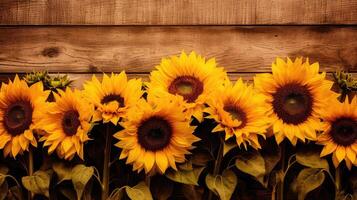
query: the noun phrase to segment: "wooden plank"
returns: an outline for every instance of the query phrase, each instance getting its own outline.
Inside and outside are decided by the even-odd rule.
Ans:
[[[71,80],[74,80],[73,85],[73,87],[77,88],[82,89],[83,83],[84,83],[88,80],[90,80],[93,75],[93,74],[86,73],[84,74],[68,74]],[[252,83],[253,78],[255,74],[256,73],[229,73],[229,78],[230,76],[231,81],[235,81],[241,78],[245,81]],[[129,79],[134,78],[140,78],[144,81],[149,81],[149,74],[127,74],[127,75]],[[13,79],[16,75],[12,73],[10,74],[0,74],[0,83],[3,82],[7,83],[9,79]],[[327,76],[328,79],[333,80],[332,73],[328,73]],[[102,74],[94,74],[100,79],[102,78]],[[352,73],[353,78],[357,78],[357,73]],[[21,77],[25,74],[19,74],[20,78]]]
[[[284,57],[288,56],[293,58],[300,56],[310,57],[311,62],[320,61],[321,70],[332,71],[339,69],[350,71],[357,71],[357,26],[342,27],[338,26],[259,26],[252,27],[240,26],[170,26],[150,27],[142,26],[138,27],[106,26],[97,27],[87,26],[75,26],[65,27],[61,26],[35,27],[21,26],[19,27],[0,27],[0,73],[22,73],[34,70],[47,70],[51,72],[79,73],[88,72],[117,72],[123,70],[133,73],[148,73],[160,62],[161,58],[179,54],[183,49],[187,52],[194,50],[207,58],[215,57],[219,65],[224,66],[228,72],[269,72],[271,64],[277,56]]]
[[[357,23],[357,0],[313,0],[309,1],[303,0],[184,0],[115,0],[33,0],[29,1],[19,0],[0,0],[0,24],[7,25],[39,25],[69,25],[84,25],[158,25],[209,25],[216,24],[227,25],[258,24],[262,25],[271,24],[353,24]]]

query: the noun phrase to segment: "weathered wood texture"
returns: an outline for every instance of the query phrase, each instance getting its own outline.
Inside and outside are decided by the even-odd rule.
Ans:
[[[230,72],[269,72],[271,64],[277,56],[283,57],[288,56],[293,58],[299,56],[309,57],[312,62],[319,61],[322,70],[331,71],[342,69],[353,72],[357,72],[357,27],[351,26],[346,27],[334,26],[257,26],[253,27],[231,26],[197,26],[179,27],[175,26],[155,27],[128,27],[106,26],[95,27],[81,26],[59,27],[0,27],[0,73],[21,73],[36,70],[47,70],[51,72],[65,72],[77,73],[100,72],[118,72],[122,70],[132,73],[148,73],[159,63],[162,57],[178,54],[183,50],[187,52],[194,50],[207,58],[215,56],[219,65],[223,66]]]
[[[311,1],[303,0],[114,0],[15,0],[0,0],[0,24],[7,25],[20,25],[39,24],[43,25],[84,24],[91,25],[95,24],[100,25],[206,25],[214,25],[265,24],[353,24],[357,23],[357,0],[315,0]]]

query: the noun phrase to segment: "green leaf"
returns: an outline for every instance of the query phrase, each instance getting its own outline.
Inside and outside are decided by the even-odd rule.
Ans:
[[[320,158],[320,152],[315,150],[314,152],[314,150],[305,148],[304,150],[301,150],[296,153],[296,161],[300,164],[307,167],[314,168],[320,168],[324,169],[329,170],[329,166],[327,160],[323,158]]]
[[[22,177],[22,182],[24,187],[35,194],[45,195],[43,196],[49,197],[49,188],[51,176],[53,172],[52,171],[52,170],[43,171],[39,170],[40,171],[36,171],[32,176],[26,176]]]
[[[152,194],[153,198],[159,200],[167,200],[171,196],[174,189],[174,182],[168,179],[167,177],[163,176],[153,176],[152,178],[151,176],[150,183],[151,187],[150,187]],[[183,183],[182,185],[184,185]]]
[[[62,187],[64,188],[60,188],[59,190],[63,196],[65,196],[67,199],[72,200],[76,200],[77,198],[76,193],[72,188],[68,188]]]
[[[76,191],[77,195],[77,199],[81,199],[85,187],[93,175],[94,173],[94,168],[92,167],[86,167],[86,166],[82,164],[78,164],[80,165],[76,165],[72,170],[71,175],[72,182]]]
[[[2,200],[6,199],[8,192],[8,186],[7,182],[2,182],[4,183],[0,185],[0,200]]]
[[[20,187],[18,186],[14,186],[10,188],[9,188],[8,192],[7,199],[16,200],[22,200],[22,192]]]
[[[178,167],[180,170],[184,170],[188,171],[193,170],[192,161],[190,161],[190,160],[182,164],[179,164]]]
[[[204,168],[205,167],[199,167],[195,168],[192,168],[194,169],[189,171],[185,170],[180,170],[176,171],[172,170],[168,170],[165,175],[168,178],[173,181],[180,183],[192,185],[198,185],[198,180]]]
[[[153,199],[151,194],[150,190],[145,183],[146,182],[140,182],[140,183],[132,188],[130,187],[125,187],[126,192],[128,196],[131,200],[151,200]]]
[[[323,170],[315,168],[305,168],[299,173],[296,182],[296,187],[298,195],[298,200],[304,200],[307,194],[320,186],[324,182],[325,176]]]
[[[281,156],[281,152],[279,146],[277,145],[270,145],[265,147],[267,148],[261,151],[261,154],[264,160],[265,164],[265,173],[266,175],[271,173],[271,172],[280,160]]]
[[[124,197],[125,193],[125,188],[129,186],[125,186],[121,188],[118,188],[114,189],[108,198],[108,200],[120,200]]]
[[[57,175],[57,176],[59,180],[57,183],[58,184],[62,182],[63,181],[67,180],[71,180],[72,174],[72,168],[64,163],[65,162],[55,162],[57,163],[53,163],[52,168]]]
[[[208,188],[212,191],[218,196],[219,196],[221,200],[229,200],[231,197],[236,187],[237,183],[237,178],[235,174],[230,170],[225,170],[222,175],[212,176],[214,175],[208,174],[206,177],[205,181]]]
[[[228,152],[237,147],[238,147],[237,143],[235,141],[233,142],[226,142],[228,141],[224,142],[223,149],[223,156],[225,156]]]
[[[0,184],[1,186],[4,182],[6,178],[6,176],[9,170],[8,167],[7,167],[4,165],[0,165]]]
[[[196,200],[197,199],[202,199],[204,191],[205,190],[201,187],[193,185],[182,184],[181,189],[182,193],[186,199]]]
[[[191,157],[192,164],[199,166],[205,167],[209,161],[215,160],[214,159],[210,152],[206,150],[200,149],[195,149],[192,155],[192,159]]]
[[[245,152],[242,154],[238,155],[235,164],[237,168],[243,172],[253,176],[254,177],[262,184],[265,185],[264,179],[265,173],[266,175],[265,163],[264,159],[258,151],[252,151],[250,152]]]

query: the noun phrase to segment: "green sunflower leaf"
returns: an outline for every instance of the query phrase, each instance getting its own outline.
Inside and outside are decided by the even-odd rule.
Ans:
[[[67,180],[71,180],[72,176],[72,170],[71,166],[66,165],[64,162],[55,162],[54,164],[53,162],[52,168],[56,174],[58,178],[59,179],[57,184],[61,183],[63,181]]]
[[[140,182],[139,184],[131,188],[132,187],[125,187],[125,190],[128,196],[131,200],[151,200],[153,199],[149,188],[148,187],[145,183],[146,182]]]
[[[182,193],[185,197],[187,199],[191,199],[193,200],[198,199],[202,199],[204,191],[203,187],[201,187],[193,185],[182,184],[181,189]]]
[[[172,170],[168,170],[165,174],[166,177],[175,182],[192,185],[198,185],[198,180],[204,168],[205,167],[196,167],[198,168],[193,168],[193,170],[177,170],[179,171]]]
[[[206,166],[208,162],[214,160],[214,159],[210,152],[206,150],[200,149],[195,149],[192,155],[192,156],[191,160],[193,165],[202,166],[202,167]]]
[[[43,196],[49,197],[49,189],[50,181],[53,171],[51,170],[44,171],[38,170],[40,171],[36,171],[33,175],[29,176],[26,176],[22,177],[22,183],[25,188],[35,194],[45,195]]]
[[[150,187],[152,194],[153,198],[159,200],[167,200],[171,196],[174,189],[174,182],[170,180],[164,176],[153,176],[152,178],[151,176],[150,183],[151,187]]]
[[[235,141],[231,142],[224,141],[226,142],[224,142],[223,151],[223,156],[224,156],[230,151],[239,146],[237,144]]]
[[[320,153],[319,151],[307,148],[305,148],[302,150],[297,151],[296,156],[296,161],[300,164],[307,167],[320,169],[318,168],[329,170],[329,165],[326,159],[322,158],[320,158]]]
[[[265,163],[264,159],[258,151],[252,151],[248,152],[245,152],[241,154],[238,155],[235,164],[237,168],[243,172],[248,174],[252,176],[263,185],[265,186],[266,184],[264,181],[264,177],[266,173]]]
[[[298,200],[304,200],[307,194],[320,186],[321,186],[325,179],[325,175],[323,171],[323,170],[315,168],[304,168],[298,175],[296,181],[296,188],[298,195]]]
[[[115,189],[109,197],[108,199],[113,200],[122,200],[125,194],[126,193],[128,197],[132,200],[153,200],[152,195],[149,188],[145,183],[146,182],[140,182],[139,184],[133,187],[128,186],[124,186],[120,188]]]
[[[2,182],[4,183],[0,185],[0,200],[2,200],[6,199],[8,192],[9,189],[8,186],[7,182]]]
[[[7,199],[16,200],[21,200],[22,198],[22,191],[20,187],[21,186],[14,186],[10,188],[9,188],[7,192]]]
[[[7,167],[4,165],[0,165],[0,185],[2,185],[5,181],[7,174],[9,170],[8,167]]]
[[[221,200],[229,200],[231,197],[236,187],[237,183],[237,178],[235,174],[230,170],[226,170],[220,175],[214,176],[210,174],[207,175],[205,179],[206,184],[208,188],[218,196],[219,196]]]
[[[72,182],[76,191],[77,195],[77,199],[81,199],[83,192],[87,184],[92,177],[94,173],[94,168],[92,167],[86,167],[85,165],[81,164],[79,164],[74,167],[71,172],[71,176]]]

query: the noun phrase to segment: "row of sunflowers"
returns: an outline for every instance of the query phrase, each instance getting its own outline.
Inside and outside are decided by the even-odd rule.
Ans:
[[[94,74],[91,80],[85,82],[82,90],[70,88],[72,81],[66,76],[51,77],[48,73],[33,73],[1,84],[0,97],[0,148],[4,154],[0,160],[0,199],[40,199],[46,197],[50,199],[240,199],[280,199],[324,197],[324,199],[341,199],[352,198],[357,181],[353,166],[357,165],[357,99],[350,95],[357,87],[357,82],[349,74],[335,73],[335,82],[340,90],[332,90],[334,82],[327,79],[325,72],[319,73],[319,63],[310,64],[308,59],[298,58],[294,60],[277,58],[271,67],[272,73],[256,74],[252,84],[239,79],[235,82],[230,81],[226,71],[217,65],[214,59],[207,60],[193,52],[163,59],[150,74],[148,83],[138,79],[128,79],[124,71],[118,74],[103,74],[101,81]],[[263,197],[252,191],[263,191]],[[332,164],[336,169],[330,170]]]

